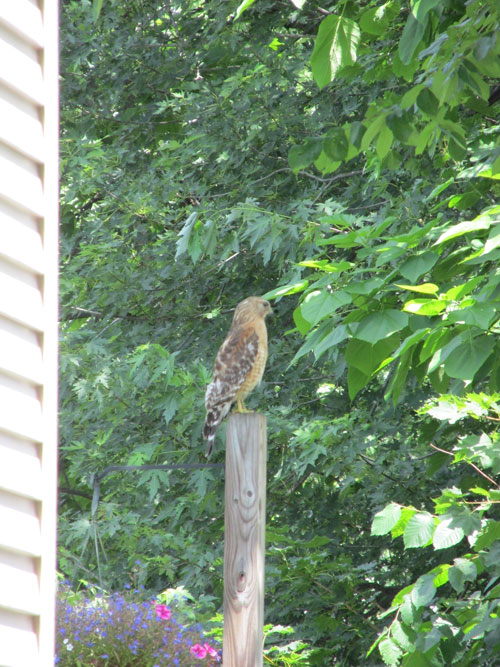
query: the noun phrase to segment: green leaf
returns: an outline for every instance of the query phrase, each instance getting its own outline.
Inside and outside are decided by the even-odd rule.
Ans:
[[[467,155],[467,149],[465,144],[461,141],[457,141],[455,137],[450,137],[448,144],[448,150],[451,158],[456,161],[459,162],[465,159]]]
[[[306,280],[301,280],[299,281],[278,287],[262,295],[262,298],[270,300],[287,295],[298,293],[304,291],[307,287],[310,281]]]
[[[420,278],[423,275],[431,270],[439,259],[439,254],[427,251],[417,255],[415,255],[406,260],[399,268],[400,273],[406,278],[414,282]]]
[[[402,109],[408,109],[413,106],[416,102],[419,92],[424,89],[425,85],[423,84],[417,84],[411,88],[405,93],[401,99],[400,105]]]
[[[436,550],[447,548],[459,543],[464,538],[464,529],[459,525],[451,525],[456,523],[457,519],[453,517],[446,517],[441,519],[437,526],[433,538],[433,545]]]
[[[399,2],[387,2],[379,6],[371,8],[363,13],[360,20],[360,26],[363,31],[375,35],[384,35],[391,21],[400,12]]]
[[[433,344],[435,342],[439,343],[435,347],[435,351],[428,366],[428,373],[431,373],[439,368],[461,343],[462,339],[461,335],[454,335],[456,332],[447,330],[447,336],[442,339],[438,337],[436,342],[432,334],[429,337]],[[421,358],[424,353],[424,349],[427,342],[423,346],[421,354]],[[425,350],[426,355],[428,350]]]
[[[390,532],[400,519],[401,513],[401,506],[395,503],[391,503],[375,515],[372,522],[371,531],[371,535],[384,535]]]
[[[495,249],[500,246],[500,224],[495,224],[490,231],[488,238],[486,241],[481,254],[485,255],[491,252]]]
[[[462,593],[465,588],[465,581],[474,582],[477,576],[477,568],[474,562],[468,559],[462,558],[455,558],[453,566],[449,568],[448,573],[449,582],[458,594]]]
[[[198,212],[192,212],[187,219],[178,235],[179,239],[176,243],[176,249],[175,259],[177,259],[188,251],[190,240],[193,232],[194,226],[198,218]]]
[[[483,526],[474,544],[474,550],[478,552],[482,550],[490,548],[495,541],[500,540],[500,521],[488,520],[485,526]]]
[[[426,23],[417,20],[412,12],[408,17],[398,47],[398,53],[402,63],[407,66],[412,59],[413,55],[423,36],[425,31]]]
[[[343,128],[332,128],[326,135],[323,141],[323,149],[328,158],[334,161],[343,161],[347,156],[349,144],[346,134]]]
[[[482,230],[489,229],[491,225],[491,220],[485,217],[479,217],[471,221],[464,221],[453,226],[444,232],[440,236],[434,244],[435,245],[439,245],[445,242],[465,234]]]
[[[323,353],[329,349],[336,346],[348,337],[347,327],[344,325],[338,325],[328,334],[313,346],[313,352],[317,361]]]
[[[419,651],[415,651],[405,657],[404,663],[404,667],[432,667],[433,663],[427,658],[425,654]]]
[[[416,617],[416,610],[411,600],[411,595],[406,595],[401,605],[400,610],[400,614],[402,619],[405,624],[411,627],[415,621]]]
[[[374,345],[356,338],[351,339],[345,349],[345,358],[348,364],[355,367],[366,375],[371,376],[374,371],[378,368],[382,361],[386,359],[394,349],[399,342],[399,336],[394,336],[382,340]]]
[[[326,260],[308,260],[297,263],[300,266],[312,268],[329,273],[338,273],[349,269],[355,266],[352,262],[342,261],[333,263]]]
[[[427,606],[434,598],[436,590],[434,582],[434,575],[430,574],[426,574],[418,578],[411,593],[411,601],[416,608]]]
[[[365,151],[367,150],[374,139],[380,132],[383,126],[385,128],[385,114],[378,114],[371,122],[367,127],[363,135],[361,142],[361,149]]]
[[[304,318],[302,314],[300,306],[293,311],[293,319],[296,326],[298,330],[302,335],[306,335],[310,331],[312,327],[310,323],[306,320]]]
[[[495,344],[493,336],[483,335],[477,337],[471,341],[463,343],[455,349],[447,358],[444,363],[444,370],[449,377],[472,381],[476,373],[490,355]]]
[[[331,14],[320,23],[310,63],[314,79],[321,90],[333,80],[341,68],[355,63],[357,58],[357,49],[360,38],[360,31],[358,25],[351,19]]]
[[[448,301],[444,300],[430,299],[415,299],[406,301],[403,307],[403,311],[424,316],[432,316],[440,314],[448,306]]]
[[[352,294],[361,295],[369,295],[376,291],[382,286],[383,282],[380,278],[372,278],[364,281],[356,282],[352,281],[349,285],[346,285],[346,291]]]
[[[347,378],[348,390],[349,397],[352,401],[356,396],[359,392],[362,389],[369,383],[370,377],[365,374],[354,366],[348,366]]]
[[[93,18],[94,21],[97,21],[100,15],[101,10],[103,5],[103,0],[93,0],[93,4],[92,8]]]
[[[385,397],[386,399],[392,397],[393,404],[396,404],[402,391],[409,371],[412,351],[409,349],[400,356],[396,371],[393,377]]]
[[[411,517],[404,530],[403,537],[405,548],[412,548],[425,546],[431,542],[435,527],[435,521],[432,514],[425,512],[418,512]]]
[[[420,155],[423,153],[430,141],[432,136],[436,129],[436,124],[434,120],[426,125],[420,133],[415,143],[415,155]]]
[[[412,348],[416,346],[421,340],[429,335],[430,329],[428,328],[424,328],[416,331],[405,338],[400,345],[393,354],[394,359],[403,354]]]
[[[397,77],[402,77],[409,85],[413,82],[415,73],[419,67],[419,63],[418,59],[414,56],[406,65],[402,62],[398,50],[393,54],[392,65],[392,70]]]
[[[389,127],[385,123],[381,128],[380,132],[377,139],[376,146],[376,152],[378,156],[381,161],[388,154],[393,142],[393,134]]]
[[[398,645],[393,639],[387,637],[382,639],[378,645],[379,652],[385,664],[391,666],[400,664],[398,663],[403,653],[402,649]]]
[[[306,168],[317,159],[321,152],[322,146],[322,140],[317,138],[309,138],[301,145],[295,145],[290,148],[288,155],[288,160],[290,167],[295,174]]]
[[[447,299],[455,301],[462,299],[466,295],[472,292],[479,284],[484,278],[480,275],[466,282],[451,288],[445,292],[445,296]]]
[[[432,283],[425,283],[421,285],[407,285],[395,283],[396,286],[402,289],[419,293],[428,294],[434,294],[439,291],[439,287]]]
[[[387,127],[391,130],[395,138],[403,143],[407,143],[414,129],[412,122],[412,115],[406,111],[402,112],[400,108],[398,111],[389,114],[386,118]]]
[[[340,165],[341,165],[341,161],[334,161],[329,158],[323,150],[314,162],[314,166],[324,175],[332,173],[337,170]]]
[[[289,365],[290,368],[298,359],[312,351],[320,344],[327,333],[331,332],[332,324],[330,321],[324,321],[315,330],[310,332],[311,327],[309,323],[302,319],[299,309],[294,310],[294,319],[301,333],[308,333],[306,340],[296,353]],[[304,324],[305,330],[303,332],[299,327],[299,323],[302,327],[302,321]]]
[[[427,15],[432,9],[440,4],[442,0],[411,0],[411,9],[412,13],[418,21],[423,22],[427,20]]]
[[[443,183],[441,183],[434,187],[430,194],[426,197],[425,201],[430,201],[436,197],[449,187],[449,186],[455,182],[454,177],[451,177]]]
[[[169,395],[165,401],[164,405],[163,416],[166,423],[168,424],[171,420],[177,411],[179,404],[178,397],[174,395]]]
[[[472,190],[466,192],[452,197],[451,198],[448,203],[448,208],[455,208],[459,210],[465,210],[470,208],[479,201],[480,197],[479,193]]]
[[[400,646],[406,651],[412,651],[414,648],[414,639],[413,641],[410,635],[410,632],[414,634],[412,630],[408,629],[401,623],[396,619],[391,626],[391,635],[398,644]]]
[[[443,400],[438,402],[434,407],[428,409],[427,414],[434,418],[442,421],[446,421],[451,424],[455,423],[465,416],[458,408],[455,404]]]
[[[349,140],[351,145],[358,149],[360,148],[363,136],[365,132],[365,125],[360,121],[354,121],[349,124],[348,129]]]
[[[417,511],[414,507],[403,507],[401,510],[401,516],[397,522],[391,530],[391,535],[393,539],[403,535],[407,524],[411,518]]]
[[[316,290],[307,295],[300,305],[300,307],[303,318],[313,326],[321,320],[335,312],[339,308],[352,302],[350,295],[343,291],[338,291],[332,294],[326,290]]]
[[[417,97],[416,103],[420,110],[430,116],[436,116],[438,112],[439,108],[439,104],[438,100],[429,88],[426,87],[421,90]]]
[[[445,563],[434,568],[431,572],[434,576],[434,584],[436,588],[442,586],[448,582],[448,576],[450,565]]]
[[[361,321],[354,334],[355,338],[360,339],[373,344],[405,328],[408,323],[408,316],[404,313],[392,309],[388,309],[370,314]]]
[[[208,219],[204,225],[203,241],[206,252],[208,256],[213,257],[216,247],[217,239],[217,227],[214,219]]]
[[[236,10],[234,19],[237,20],[241,15],[247,9],[256,1],[254,0],[243,0],[239,5]]]
[[[458,309],[447,314],[447,319],[452,322],[466,324],[471,326],[475,326],[484,330],[488,330],[494,320],[498,318],[498,311],[496,307],[491,304],[478,302],[470,306]]]

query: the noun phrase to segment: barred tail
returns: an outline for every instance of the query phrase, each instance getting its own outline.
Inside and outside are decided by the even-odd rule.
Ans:
[[[206,415],[205,423],[203,429],[203,436],[207,441],[206,457],[210,456],[212,450],[215,437],[215,433],[217,428],[220,423],[221,419],[221,415],[219,411],[209,410]]]

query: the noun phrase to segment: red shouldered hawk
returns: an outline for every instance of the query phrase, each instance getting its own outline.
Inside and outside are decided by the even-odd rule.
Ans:
[[[207,387],[205,397],[206,417],[202,435],[207,441],[207,457],[211,452],[217,427],[228,413],[235,402],[237,412],[248,412],[244,405],[244,399],[261,380],[267,359],[267,332],[264,318],[272,312],[269,302],[260,297],[251,296],[245,299],[237,305],[230,330],[219,350],[215,361],[212,381]]]

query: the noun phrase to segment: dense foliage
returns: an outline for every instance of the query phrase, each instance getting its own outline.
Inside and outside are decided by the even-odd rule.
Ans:
[[[269,446],[266,577],[266,622],[293,626],[303,665],[494,665],[499,648],[500,454],[499,229],[500,125],[495,86],[500,76],[500,8],[495,0],[338,1],[324,4],[259,0],[245,2],[65,0],[61,3],[61,157],[62,167],[60,569],[74,581],[80,576],[118,591],[132,578],[153,594],[173,585],[184,584],[210,614],[222,605],[223,468],[204,466],[201,435],[204,389],[235,304],[250,293],[273,299],[270,355],[263,383],[247,402],[267,414]],[[200,468],[116,470],[103,478],[105,467],[199,464]],[[213,461],[223,463],[224,430],[219,429]],[[288,659],[277,644],[267,658],[281,665]]]

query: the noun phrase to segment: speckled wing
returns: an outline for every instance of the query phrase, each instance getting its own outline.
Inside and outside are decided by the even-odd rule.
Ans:
[[[219,350],[215,362],[212,382],[208,385],[205,396],[206,418],[203,433],[204,438],[208,440],[207,447],[207,455],[211,452],[216,428],[228,413],[236,399],[236,394],[251,371],[256,360],[259,346],[258,336],[253,327],[235,327],[229,333]]]

